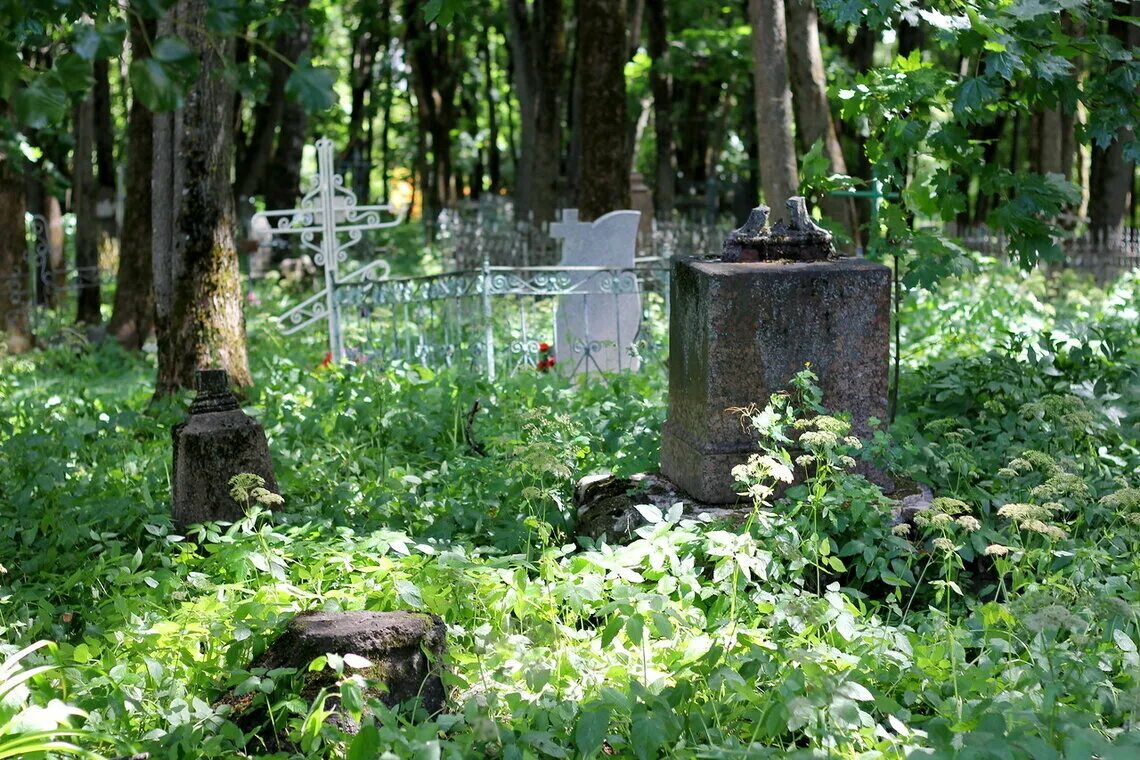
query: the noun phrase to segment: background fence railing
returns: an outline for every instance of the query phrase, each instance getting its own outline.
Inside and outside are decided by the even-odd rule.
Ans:
[[[643,362],[664,359],[668,307],[668,262],[642,259],[632,270],[594,267],[484,267],[429,276],[403,277],[348,284],[336,291],[341,308],[342,331],[349,356],[358,360],[405,361],[432,367],[462,367],[490,377],[545,368],[541,363],[552,356],[557,360],[551,371],[582,373],[635,369]]]

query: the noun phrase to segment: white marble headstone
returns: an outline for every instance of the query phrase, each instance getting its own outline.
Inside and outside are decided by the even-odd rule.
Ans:
[[[639,360],[629,352],[640,327],[642,310],[639,290],[632,271],[620,278],[614,273],[571,273],[571,279],[587,294],[561,296],[556,317],[555,355],[558,369],[567,374],[598,371],[638,370]],[[613,270],[633,270],[640,212],[631,210],[612,211],[593,222],[579,222],[577,209],[563,209],[560,222],[550,224],[550,236],[563,241],[561,265],[565,267],[583,266],[604,267]],[[616,283],[618,292],[598,292],[611,289]]]

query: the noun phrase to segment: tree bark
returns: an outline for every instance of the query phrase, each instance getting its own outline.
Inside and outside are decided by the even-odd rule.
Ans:
[[[552,221],[557,203],[562,149],[561,132],[560,95],[566,52],[562,0],[509,0],[509,11],[515,90],[519,106],[519,156],[516,171],[516,218],[538,225]]]
[[[153,119],[151,113],[136,96],[130,106],[127,130],[126,198],[113,312],[107,332],[127,349],[140,350],[154,329],[155,301],[153,284],[151,183],[153,164]],[[131,18],[131,51],[145,51],[145,37],[154,35],[154,23]],[[146,31],[141,26],[142,22],[147,24]]]
[[[813,0],[785,0],[788,46],[788,67],[796,117],[796,133],[801,151],[805,154],[817,141],[821,143],[833,173],[847,174],[846,163],[831,116],[822,53],[820,44],[817,12]],[[825,195],[817,200],[823,213],[839,225],[859,244],[858,223],[852,199]]]
[[[580,218],[586,221],[595,219],[611,211],[628,208],[630,204],[628,121],[624,71],[626,60],[627,31],[624,0],[580,0],[578,21],[578,57],[580,77],[582,94],[581,124],[582,154],[578,181]]]
[[[758,156],[764,200],[773,211],[773,216],[778,219],[784,210],[784,203],[788,198],[798,194],[799,184],[793,132],[792,104],[787,71],[787,33],[783,0],[749,0],[749,14],[752,31],[753,70],[756,87],[756,105],[758,132],[761,142]]]
[[[283,33],[272,43],[277,54],[269,57],[270,77],[266,98],[254,108],[254,124],[248,143],[240,153],[236,174],[235,199],[240,202],[255,194],[266,185],[264,181],[272,157],[279,128],[283,122],[288,101],[285,95],[285,89],[291,70],[288,62],[296,61],[308,46],[309,34],[305,13],[309,5],[309,0],[291,0],[286,7],[289,14],[293,16],[295,26],[289,31]]]
[[[102,237],[97,213],[98,199],[98,187],[93,165],[95,118],[94,94],[90,94],[75,108],[75,146],[73,154],[72,187],[72,207],[76,217],[75,248],[77,295],[76,322],[95,326],[101,323],[101,297],[99,263],[99,244]]]
[[[654,102],[654,126],[656,151],[654,193],[655,212],[658,219],[668,220],[672,215],[675,204],[675,182],[676,172],[674,160],[672,83],[668,71],[667,49],[668,45],[668,30],[665,0],[648,0],[646,7],[648,18],[648,51],[652,61],[650,72],[650,84]]]
[[[502,184],[501,164],[502,158],[498,143],[499,135],[497,108],[498,104],[495,94],[490,38],[492,27],[490,22],[484,22],[479,42],[479,52],[483,65],[484,93],[487,109],[488,132],[486,145],[489,182],[489,191],[493,194],[497,194]]]
[[[1116,242],[1125,222],[1126,213],[1130,206],[1130,198],[1134,188],[1135,163],[1125,158],[1124,146],[1134,138],[1133,130],[1128,127],[1121,127],[1107,147],[1093,144],[1090,174],[1089,203],[1088,209],[1090,230],[1095,240],[1111,245]],[[1140,46],[1140,30],[1133,24],[1113,18],[1108,21],[1108,32],[1120,40],[1125,47],[1135,49]],[[1140,2],[1116,0],[1112,9],[1121,16],[1136,16],[1140,11]]]
[[[154,272],[159,350],[156,398],[192,385],[197,368],[226,369],[232,382],[242,387],[251,384],[247,355],[241,280],[233,235],[234,212],[231,174],[233,155],[232,113],[233,91],[220,75],[225,60],[234,54],[232,44],[205,37],[206,0],[180,0],[161,21],[159,33],[177,33],[199,52],[200,72],[186,96],[184,107],[179,112],[155,116],[152,218]]]
[[[353,52],[351,60],[351,106],[345,159],[351,174],[353,190],[361,204],[369,201],[371,164],[368,160],[369,151],[365,126],[369,123],[374,112],[375,82],[375,63],[380,51],[387,48],[387,37],[380,31],[387,26],[386,21],[391,8],[389,0],[378,3],[374,0],[363,0],[359,6],[360,22],[353,35]]]
[[[115,169],[114,148],[115,132],[111,109],[111,94],[109,78],[109,62],[105,59],[97,59],[94,64],[94,111],[93,115],[97,190],[96,199],[96,212],[100,228],[100,244],[104,245],[111,239],[118,239],[119,233],[116,214],[117,194],[117,178]]]
[[[24,179],[13,164],[14,154],[0,152],[0,329],[4,334],[6,348],[9,353],[21,353],[31,348],[34,341],[30,326],[28,310],[32,296],[28,291],[29,272],[25,236],[25,216],[26,204]],[[0,99],[0,115],[9,116],[9,110],[6,102]]]

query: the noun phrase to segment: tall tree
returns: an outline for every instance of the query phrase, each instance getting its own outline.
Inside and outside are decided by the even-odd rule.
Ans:
[[[652,59],[650,74],[650,85],[654,102],[654,125],[656,152],[655,163],[654,197],[655,213],[659,219],[668,219],[672,214],[675,203],[675,182],[676,172],[673,139],[673,107],[671,78],[668,72],[668,27],[665,0],[647,0],[646,9],[648,20],[648,52]]]
[[[130,105],[127,130],[126,203],[122,230],[113,314],[107,332],[126,348],[139,350],[153,331],[155,306],[153,282],[151,207],[151,184],[153,164],[153,119],[150,111],[136,95]],[[154,22],[132,17],[130,35],[132,56],[137,55],[145,49],[146,39],[154,34]]]
[[[232,121],[233,91],[220,74],[227,59],[233,55],[233,40],[206,37],[207,0],[179,0],[161,20],[159,32],[176,32],[198,53],[199,69],[179,111],[155,116],[152,218],[154,246],[153,252],[159,361],[156,397],[192,385],[195,370],[204,367],[224,368],[234,383],[245,386],[252,382],[248,366],[241,283],[233,236],[234,204],[231,181],[233,142]]]
[[[498,143],[499,134],[498,119],[498,101],[493,75],[493,57],[491,47],[492,24],[486,19],[483,24],[478,44],[480,57],[483,65],[484,98],[487,110],[487,119],[488,131],[486,145],[489,180],[489,191],[493,194],[497,194],[502,184],[501,153]]]
[[[13,354],[29,350],[34,340],[29,322],[27,305],[31,295],[27,290],[28,275],[25,239],[25,183],[15,164],[22,159],[18,153],[8,152],[6,144],[0,142],[0,329],[4,334],[7,350]],[[6,102],[0,98],[0,117],[7,117],[10,112]]]
[[[783,0],[749,0],[749,17],[752,29],[752,46],[756,104],[757,125],[760,143],[758,158],[764,199],[777,216],[781,213],[786,199],[797,194],[799,185],[795,146],[793,138],[793,114],[787,68],[787,32]]]
[[[100,241],[102,237],[97,213],[98,203],[98,189],[93,164],[95,137],[95,98],[92,92],[75,109],[75,147],[73,155],[72,190],[72,206],[76,217],[75,256],[78,289],[76,321],[91,325],[101,324],[101,296],[99,262]]]
[[[287,101],[285,94],[292,63],[298,59],[307,47],[309,34],[305,15],[310,0],[288,0],[284,9],[289,23],[280,25],[281,31],[272,42],[274,54],[269,57],[269,79],[265,97],[254,109],[252,130],[248,141],[239,152],[235,182],[235,196],[239,202],[257,193],[263,185],[267,169],[274,151],[275,139],[284,117]]]
[[[1134,188],[1135,164],[1126,154],[1125,146],[1135,139],[1134,126],[1122,125],[1116,131],[1108,145],[1093,143],[1090,173],[1089,204],[1088,210],[1090,230],[1097,239],[1114,242],[1125,223],[1125,217]],[[1126,19],[1140,15],[1140,3],[1135,0],[1117,0],[1112,4],[1117,16],[1108,20],[1108,32],[1126,48],[1131,48],[1134,53],[1140,46],[1140,27]],[[1115,72],[1121,71],[1120,65],[1115,65]],[[1135,82],[1134,77],[1127,81]]]
[[[580,122],[582,153],[578,177],[579,209],[583,220],[595,219],[612,210],[628,208],[630,203],[628,121],[624,70],[628,50],[625,0],[580,0],[578,21],[578,70],[581,83],[581,117]]]
[[[519,153],[516,171],[516,217],[539,224],[552,220],[557,204],[561,157],[562,116],[560,98],[566,55],[566,44],[562,0],[508,0],[511,39],[512,69],[515,91],[519,106]],[[623,28],[622,50],[625,45]]]
[[[100,246],[106,245],[108,241],[119,237],[115,208],[117,200],[117,181],[114,156],[115,132],[111,106],[111,92],[108,59],[98,57],[93,63],[94,82],[93,91],[93,114],[96,197],[95,211],[100,230]]]
[[[796,117],[796,133],[801,151],[805,153],[817,142],[821,143],[833,173],[847,174],[847,166],[833,122],[827,94],[827,86],[819,35],[818,16],[813,0],[785,0],[788,50],[788,65]],[[853,199],[826,195],[818,201],[822,211],[839,225],[858,242],[858,224]]]
[[[352,176],[352,185],[359,202],[366,203],[368,199],[371,163],[369,159],[371,142],[367,128],[375,111],[374,99],[376,92],[376,61],[381,52],[386,56],[388,43],[387,35],[390,0],[361,0],[358,7],[360,20],[352,35],[352,48],[350,77],[351,99],[347,146],[345,152],[346,162]]]

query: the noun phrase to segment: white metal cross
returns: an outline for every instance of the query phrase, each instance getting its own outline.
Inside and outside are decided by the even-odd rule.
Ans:
[[[347,261],[347,250],[360,241],[365,231],[394,227],[402,222],[404,210],[396,211],[392,205],[358,206],[355,194],[345,186],[343,176],[334,172],[333,142],[325,137],[316,142],[318,172],[297,209],[264,211],[253,217],[267,220],[272,235],[299,235],[302,245],[314,253],[314,263],[324,269],[325,289],[278,317],[283,334],[290,334],[322,318],[327,319],[330,351],[334,360],[340,363],[345,355],[336,290],[340,286],[366,279],[378,279],[388,274],[389,266],[384,260],[377,260],[355,270],[341,280],[338,270],[339,264]],[[381,222],[381,213],[390,214],[395,218]]]

